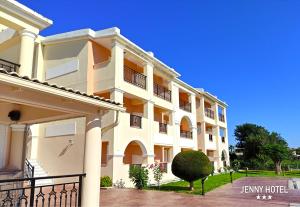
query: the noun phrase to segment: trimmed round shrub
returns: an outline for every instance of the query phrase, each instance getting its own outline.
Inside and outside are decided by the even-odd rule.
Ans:
[[[189,150],[191,151],[186,151],[178,153],[174,158],[172,164],[172,173],[176,176],[190,183],[190,190],[193,190],[193,182],[199,179],[202,179],[207,177],[212,171],[212,166],[209,159],[208,158],[203,152],[199,151]]]
[[[101,181],[100,186],[103,187],[111,187],[112,185],[112,179],[108,176],[103,176],[105,177],[101,177]]]

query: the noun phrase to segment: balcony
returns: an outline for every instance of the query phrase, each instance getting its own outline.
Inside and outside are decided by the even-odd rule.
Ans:
[[[191,112],[191,103],[181,100],[180,99],[179,104],[180,109],[184,110],[188,112]]]
[[[225,118],[224,114],[219,114],[219,121],[224,122],[225,122]]]
[[[154,94],[159,97],[167,101],[171,102],[171,91],[164,87],[158,84],[154,83],[153,88]]]
[[[167,134],[167,124],[163,123],[159,123],[159,132],[162,133]]]
[[[205,116],[210,118],[213,119],[214,119],[214,111],[208,108],[205,108]]]
[[[6,70],[8,72],[18,72],[18,70],[20,66],[20,65],[3,59],[0,59],[0,68],[2,68]]]
[[[133,127],[138,128],[142,128],[142,117],[137,115],[130,114],[130,126]]]
[[[183,130],[180,130],[180,137],[192,139],[192,132]]]
[[[126,66],[124,66],[124,81],[125,81],[141,88],[146,89],[146,78],[148,77]]]

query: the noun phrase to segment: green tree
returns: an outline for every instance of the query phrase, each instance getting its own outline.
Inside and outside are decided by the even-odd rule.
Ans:
[[[191,151],[186,151],[178,153],[174,158],[172,162],[172,173],[176,176],[190,183],[190,190],[194,190],[194,181],[195,181],[201,178],[206,178],[212,171],[212,167],[210,162],[207,156],[202,152],[198,151],[190,150]]]
[[[288,158],[290,154],[287,142],[281,136],[281,135],[275,132],[272,132],[269,136],[267,140],[266,139],[264,145],[263,149],[265,154],[270,157],[270,159],[274,162],[275,166],[275,172],[276,174],[280,174],[282,172],[281,168],[281,164],[283,160]]]
[[[264,127],[253,124],[245,123],[247,124],[237,125],[234,134],[237,142],[236,147],[244,149],[243,150],[243,159],[246,160],[256,159],[259,155],[261,152],[264,140],[269,136],[269,133]]]

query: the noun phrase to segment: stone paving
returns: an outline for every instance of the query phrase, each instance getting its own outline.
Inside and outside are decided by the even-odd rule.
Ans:
[[[236,181],[232,184],[227,184],[208,193],[204,196],[196,195],[192,195],[181,193],[170,192],[152,191],[145,190],[141,191],[132,189],[117,189],[101,190],[101,206],[118,207],[140,206],[143,207],[149,206],[150,207],[172,207],[191,207],[195,206],[200,207],[257,207],[297,206],[298,207],[300,203],[300,189],[288,189],[288,183],[289,179],[281,178],[269,178],[249,177],[247,178],[243,178]],[[264,189],[269,189],[275,193],[265,193],[265,190],[261,193],[249,192],[249,188],[245,189],[247,193],[241,193],[243,189],[243,186],[263,186]],[[275,192],[276,186],[282,186],[284,187],[277,187],[277,191],[281,190],[283,192]],[[272,196],[272,198],[268,200],[268,195]],[[270,188],[266,186],[275,186],[275,187]],[[260,199],[256,200],[259,194]]]

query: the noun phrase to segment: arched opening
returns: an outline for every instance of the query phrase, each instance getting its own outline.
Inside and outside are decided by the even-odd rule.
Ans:
[[[192,128],[190,120],[186,117],[184,117],[181,119],[180,126],[180,136],[184,138],[188,138],[192,139]]]
[[[143,144],[139,141],[131,141],[127,146],[124,152],[123,163],[126,164],[132,164],[137,165],[146,164],[145,161],[146,149]]]

